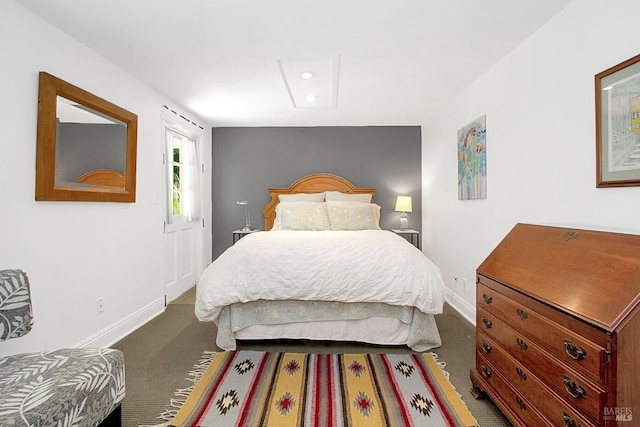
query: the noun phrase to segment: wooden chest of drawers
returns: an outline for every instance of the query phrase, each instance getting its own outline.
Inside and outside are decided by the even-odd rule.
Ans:
[[[486,393],[516,426],[640,426],[640,236],[518,224],[477,269],[476,367],[470,373],[476,397]]]

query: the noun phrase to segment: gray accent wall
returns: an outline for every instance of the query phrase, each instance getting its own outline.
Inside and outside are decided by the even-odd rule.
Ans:
[[[236,205],[236,201],[247,200],[249,204],[251,223],[254,228],[264,229],[263,207],[271,200],[267,188],[278,187],[288,187],[299,178],[316,173],[329,173],[341,176],[359,187],[375,187],[377,191],[373,201],[381,206],[381,227],[385,229],[399,228],[399,213],[394,211],[396,195],[412,195],[413,212],[408,214],[409,227],[420,230],[421,226],[421,128],[417,126],[387,126],[381,127],[312,127],[212,128],[212,196],[213,260],[232,244],[232,231],[243,227],[245,222],[244,207]]]

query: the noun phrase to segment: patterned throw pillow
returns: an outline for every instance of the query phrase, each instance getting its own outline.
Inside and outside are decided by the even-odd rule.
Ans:
[[[2,341],[23,336],[30,332],[33,321],[30,294],[28,278],[25,272],[21,270],[0,270],[0,341]]]
[[[326,203],[300,202],[292,202],[290,203],[280,203],[276,208],[276,217],[280,219],[280,229],[285,230],[306,230],[313,231],[330,230],[329,218],[327,214]]]
[[[334,201],[336,202],[328,201],[327,206],[331,229],[334,230],[380,230],[379,222],[381,206],[371,203],[346,202]]]

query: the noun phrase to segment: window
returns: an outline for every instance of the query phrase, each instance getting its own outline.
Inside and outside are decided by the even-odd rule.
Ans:
[[[165,121],[166,161],[167,191],[167,205],[166,214],[168,223],[173,223],[175,218],[183,218],[188,221],[199,220],[200,216],[199,174],[200,170],[198,158],[198,137],[188,132],[169,121]]]
[[[182,146],[182,137],[169,131],[172,144],[172,158],[169,166],[172,172],[171,183],[172,184],[171,188],[172,216],[182,216],[184,211],[183,205],[184,197],[182,196],[183,188],[181,184],[184,179],[185,170],[181,162]]]

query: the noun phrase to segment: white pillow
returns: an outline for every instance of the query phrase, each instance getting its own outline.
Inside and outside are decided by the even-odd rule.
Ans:
[[[328,201],[349,201],[367,203],[371,203],[373,195],[369,193],[359,194],[344,193],[336,191],[326,191],[325,200]]]
[[[278,197],[280,202],[300,202],[304,201],[309,202],[316,202],[320,203],[325,201],[325,195],[324,191],[319,193],[307,193],[285,194],[278,195]]]
[[[346,201],[327,201],[327,210],[329,218],[331,230],[381,230],[379,225],[381,208],[378,204]]]
[[[330,224],[326,205],[325,203],[305,202],[284,202],[278,204],[276,208],[276,222],[279,218],[279,227],[275,230],[306,230],[317,231],[330,229]]]

